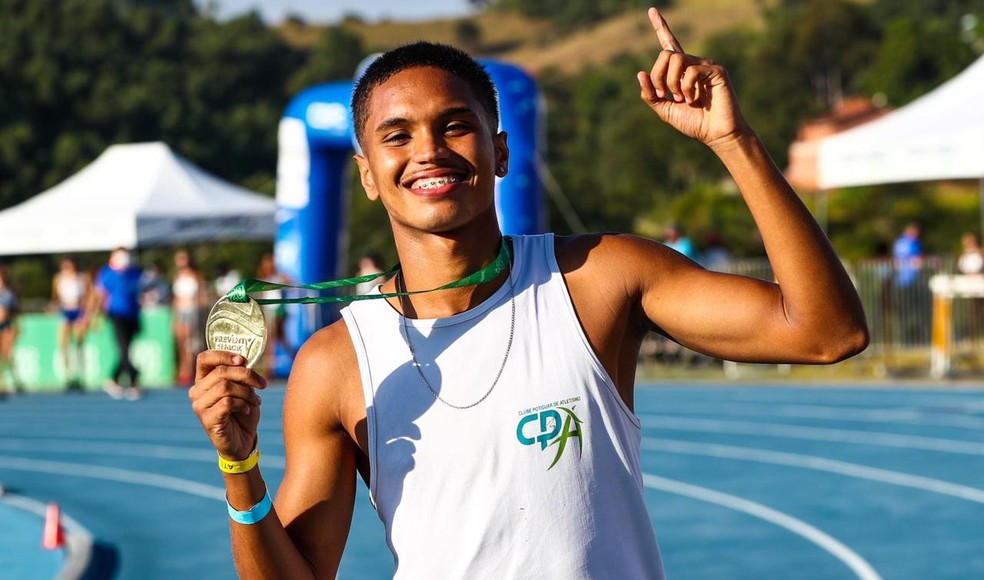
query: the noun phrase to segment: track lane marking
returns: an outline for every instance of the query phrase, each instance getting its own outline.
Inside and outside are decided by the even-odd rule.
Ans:
[[[881,580],[881,577],[870,564],[850,548],[820,529],[780,511],[747,499],[692,484],[643,473],[643,483],[645,487],[710,503],[738,511],[779,526],[811,542],[832,555],[844,564],[861,580]]]
[[[166,459],[213,463],[218,460],[214,449],[179,447],[133,443],[118,443],[95,441],[82,441],[62,439],[4,438],[0,440],[0,450],[11,452],[32,452],[39,451],[49,453],[90,453],[100,455],[109,455],[133,457],[152,457],[158,459]],[[285,469],[285,456],[263,453],[262,458],[264,468]]]
[[[24,458],[12,456],[0,456],[0,470],[4,469],[88,478],[140,485],[170,490],[215,500],[225,501],[225,489],[185,479],[142,471],[74,463]]]
[[[689,431],[751,435],[848,443],[971,455],[984,456],[984,443],[878,432],[835,429],[777,424],[707,419],[692,419],[650,414],[638,415],[644,429],[679,431]]]
[[[644,438],[642,442],[643,450],[715,457],[779,465],[798,467],[836,474],[931,492],[974,502],[984,504],[984,490],[932,478],[814,456],[745,447],[692,442],[687,441]]]

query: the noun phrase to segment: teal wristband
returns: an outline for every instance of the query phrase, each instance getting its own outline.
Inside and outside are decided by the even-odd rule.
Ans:
[[[273,503],[267,490],[262,499],[256,504],[248,510],[244,511],[237,510],[229,503],[227,497],[227,506],[230,519],[240,524],[249,525],[255,524],[267,516],[273,507]]]

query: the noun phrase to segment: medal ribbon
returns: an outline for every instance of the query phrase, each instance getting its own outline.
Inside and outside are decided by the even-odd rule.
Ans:
[[[495,279],[509,267],[512,255],[503,236],[499,253],[493,262],[481,269],[461,279],[433,289],[402,292],[338,296],[307,296],[287,298],[254,298],[258,304],[316,304],[337,303],[405,296],[481,284]],[[357,277],[300,285],[283,284],[255,279],[246,279],[235,286],[226,296],[231,302],[244,303],[249,301],[251,293],[290,288],[295,289],[320,291],[353,286],[391,275],[401,269],[398,263],[384,272]]]

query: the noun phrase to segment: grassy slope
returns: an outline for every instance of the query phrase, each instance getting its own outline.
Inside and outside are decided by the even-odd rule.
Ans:
[[[513,13],[487,12],[468,18],[480,31],[477,39],[460,38],[461,20],[456,19],[419,22],[384,22],[371,24],[349,21],[343,25],[361,35],[367,47],[373,51],[385,50],[407,42],[423,39],[457,45],[479,55],[492,56],[515,62],[535,73],[550,68],[573,74],[587,66],[603,65],[619,55],[638,53],[654,54],[659,47],[644,11],[625,13],[581,30],[561,35],[546,22],[528,19]],[[735,26],[754,26],[759,23],[764,0],[675,0],[676,7],[666,10],[666,18],[687,50],[699,53],[703,41],[713,34]],[[303,26],[284,24],[277,29],[287,41],[296,46],[309,46],[316,42],[322,27],[317,25]]]

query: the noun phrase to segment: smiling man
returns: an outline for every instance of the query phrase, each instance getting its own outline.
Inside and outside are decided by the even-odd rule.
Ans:
[[[831,363],[853,355],[866,346],[867,330],[859,300],[828,241],[774,165],[741,114],[725,71],[710,60],[685,54],[658,12],[648,13],[663,48],[651,71],[637,73],[642,99],[660,120],[710,147],[730,171],[758,225],[778,283],[710,272],[660,243],[627,235],[535,236],[501,237],[494,206],[494,182],[509,173],[508,136],[498,131],[495,92],[487,73],[468,56],[449,47],[418,42],[384,54],[367,69],[353,95],[353,115],[363,154],[356,157],[366,194],[386,207],[402,268],[376,292],[411,292],[436,288],[480,271],[480,283],[443,290],[355,303],[342,312],[344,319],[316,333],[300,351],[289,380],[284,415],[287,466],[273,510],[256,459],[259,400],[254,391],[266,383],[233,354],[210,350],[199,357],[197,382],[191,393],[194,409],[223,460],[236,564],[243,577],[334,578],[351,522],[358,473],[366,480],[401,578],[662,578],[662,563],[643,495],[640,462],[640,424],[632,412],[636,361],[643,335],[654,328],[696,351],[737,361]]]

